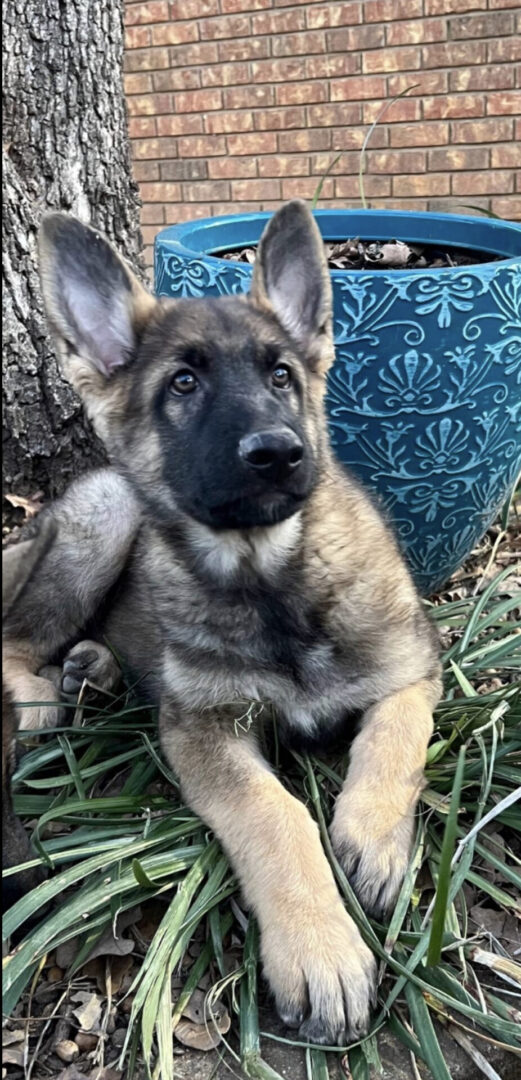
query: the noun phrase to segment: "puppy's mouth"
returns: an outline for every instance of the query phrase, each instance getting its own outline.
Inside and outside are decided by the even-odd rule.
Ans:
[[[302,492],[292,493],[269,493],[253,498],[243,497],[213,506],[198,505],[193,516],[203,523],[217,530],[236,529],[245,529],[276,524],[290,517],[299,511],[311,492],[307,490]]]

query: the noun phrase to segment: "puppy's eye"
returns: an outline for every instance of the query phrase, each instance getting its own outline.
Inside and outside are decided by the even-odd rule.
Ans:
[[[275,387],[280,388],[288,388],[291,383],[291,372],[287,366],[280,364],[272,371],[272,382]]]
[[[198,381],[194,374],[187,370],[183,370],[176,373],[171,382],[171,389],[175,394],[184,395],[192,393],[198,387]]]

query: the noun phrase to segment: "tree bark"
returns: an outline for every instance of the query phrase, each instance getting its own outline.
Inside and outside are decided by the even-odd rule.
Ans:
[[[75,475],[104,460],[104,452],[83,414],[78,398],[60,375],[53,347],[47,334],[39,286],[37,262],[37,230],[42,215],[50,209],[67,210],[103,231],[142,275],[138,188],[132,177],[122,73],[123,39],[123,0],[6,0],[4,7],[4,116],[3,149],[4,182],[3,241],[4,339],[3,344],[4,488],[17,494],[29,494],[40,488],[46,496],[59,494]]]

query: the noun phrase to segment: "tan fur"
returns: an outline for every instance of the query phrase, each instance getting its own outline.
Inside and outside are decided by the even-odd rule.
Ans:
[[[358,895],[362,903],[386,910],[395,897],[406,870],[413,835],[415,808],[424,783],[424,770],[427,748],[432,732],[432,709],[441,694],[439,679],[418,683],[385,698],[367,711],[362,728],[352,744],[349,769],[343,789],[337,801],[331,831],[333,843],[347,871],[354,875]]]
[[[245,898],[260,920],[263,965],[282,1017],[291,1027],[301,1024],[311,1003],[311,1015],[301,1031],[312,1040],[317,1033],[314,1026],[326,1022],[335,1042],[342,1044],[366,1029],[374,974],[374,959],[342,904],[315,825],[304,806],[282,787],[260,756],[251,737],[217,720],[197,718],[197,727],[163,725],[162,746],[169,763],[181,775],[185,799],[220,837],[242,884]]]

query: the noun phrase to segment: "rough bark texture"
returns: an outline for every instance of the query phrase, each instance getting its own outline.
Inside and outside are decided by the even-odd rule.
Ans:
[[[74,475],[103,460],[103,450],[85,420],[78,399],[59,374],[52,343],[47,336],[38,280],[36,238],[40,217],[49,209],[67,210],[104,231],[134,266],[142,264],[138,189],[132,178],[122,80],[123,24],[122,0],[6,0],[4,7],[4,113],[3,156],[4,178],[3,241],[4,340],[3,344],[4,480],[6,490],[25,495],[41,488],[47,496],[60,493]]]

